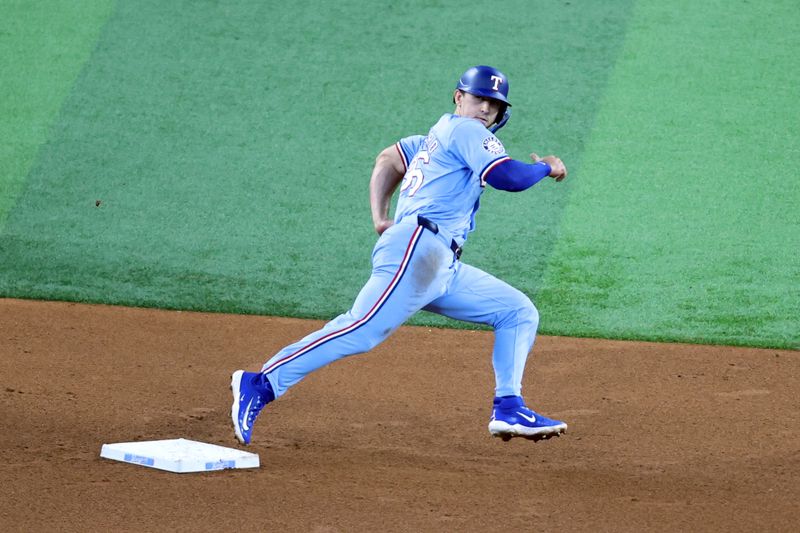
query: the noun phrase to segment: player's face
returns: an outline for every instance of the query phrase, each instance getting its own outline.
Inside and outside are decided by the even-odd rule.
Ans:
[[[500,102],[494,99],[478,96],[457,90],[454,95],[456,106],[456,114],[463,117],[472,118],[479,120],[487,127],[495,123],[500,109]]]

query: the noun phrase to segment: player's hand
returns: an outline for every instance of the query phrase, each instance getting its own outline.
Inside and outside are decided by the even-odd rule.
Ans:
[[[553,155],[549,155],[541,158],[535,153],[530,154],[531,159],[535,162],[543,161],[550,165],[551,169],[549,176],[554,178],[558,182],[562,181],[563,179],[567,177],[567,169],[561,159]]]
[[[391,219],[382,219],[374,223],[374,227],[378,235],[382,235],[385,230],[394,225],[394,221]]]

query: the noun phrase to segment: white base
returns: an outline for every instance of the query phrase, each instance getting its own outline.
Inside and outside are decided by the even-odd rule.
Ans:
[[[235,449],[180,438],[169,440],[135,442],[108,444],[103,444],[100,457],[178,473],[201,472],[235,468],[259,468],[259,455]]]

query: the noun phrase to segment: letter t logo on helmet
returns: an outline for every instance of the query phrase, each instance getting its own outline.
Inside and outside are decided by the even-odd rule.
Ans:
[[[498,85],[504,80],[500,77],[495,75],[491,75],[491,80],[494,81],[493,90],[497,91],[498,89]]]
[[[493,133],[500,129],[506,123],[510,116],[510,110],[511,104],[508,99],[509,86],[508,79],[502,72],[490,66],[480,65],[471,68],[464,72],[458,82],[456,89],[477,96],[494,99],[500,102],[501,106],[498,115],[498,122],[491,130]]]

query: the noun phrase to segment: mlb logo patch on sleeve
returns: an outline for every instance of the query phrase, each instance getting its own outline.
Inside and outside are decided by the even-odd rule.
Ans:
[[[492,135],[488,137],[483,141],[482,145],[485,150],[493,154],[499,155],[504,153],[505,151],[504,147],[499,139]]]

